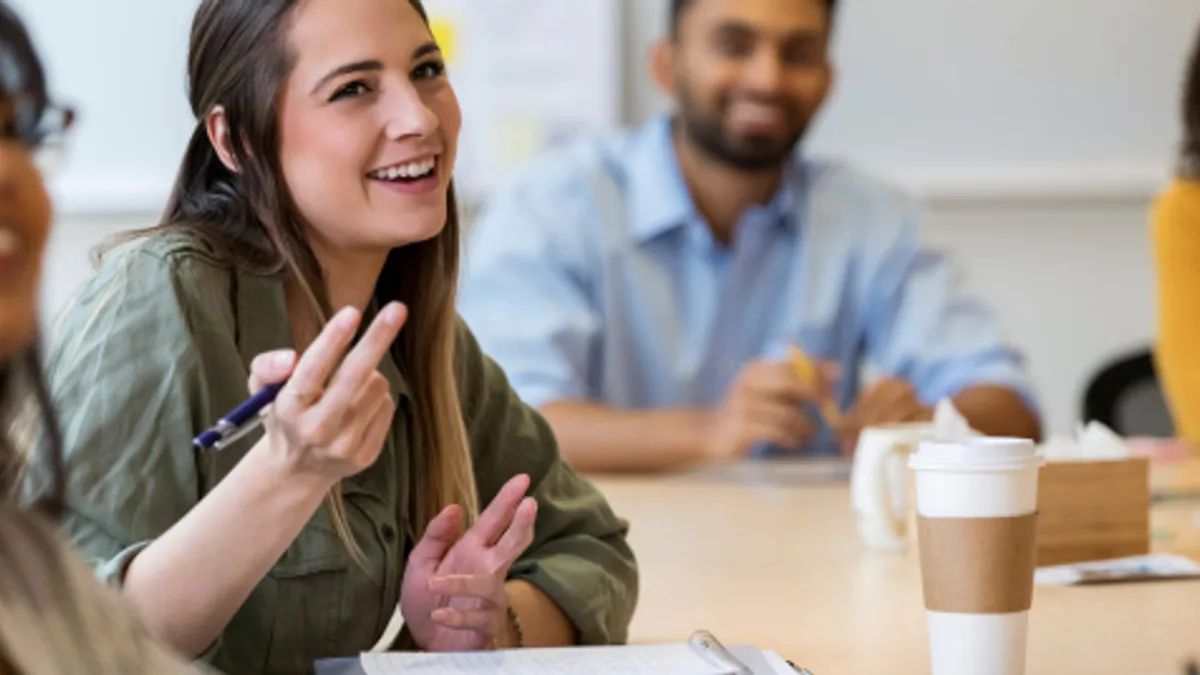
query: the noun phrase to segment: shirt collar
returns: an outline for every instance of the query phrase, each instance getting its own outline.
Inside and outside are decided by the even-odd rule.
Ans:
[[[666,114],[655,117],[636,134],[629,154],[627,166],[630,189],[632,234],[642,243],[683,225],[696,215],[694,204],[679,166],[672,139],[670,117]]]
[[[671,117],[664,113],[650,120],[634,137],[627,159],[627,172],[631,209],[631,232],[641,244],[668,232],[700,219],[679,165],[671,133]],[[797,151],[786,163],[779,190],[769,203],[752,210],[762,218],[789,225],[796,223],[804,182],[804,170]]]

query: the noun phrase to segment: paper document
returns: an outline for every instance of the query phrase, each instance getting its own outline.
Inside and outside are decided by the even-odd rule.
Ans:
[[[502,672],[508,675],[658,675],[665,673],[676,675],[728,675],[731,671],[709,663],[686,644],[535,649],[448,653],[365,653],[361,655],[361,664],[367,675],[473,675]]]
[[[1190,579],[1200,578],[1200,564],[1182,555],[1154,554],[1147,555],[1038,568],[1035,573],[1035,581],[1040,585],[1061,586],[1143,581]]]

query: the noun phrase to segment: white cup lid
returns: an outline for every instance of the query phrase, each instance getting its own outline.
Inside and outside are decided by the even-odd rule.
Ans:
[[[910,456],[909,465],[912,469],[920,471],[1009,471],[1036,467],[1044,464],[1044,459],[1031,439],[986,436],[969,438],[959,441],[922,441],[917,452]]]

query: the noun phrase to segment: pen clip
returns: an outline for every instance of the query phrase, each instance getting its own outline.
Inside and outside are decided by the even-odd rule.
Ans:
[[[689,646],[708,661],[721,667],[730,669],[727,675],[753,675],[752,670],[745,664],[728,651],[712,633],[706,630],[697,630],[688,641]]]
[[[233,444],[255,430],[261,427],[263,423],[263,417],[261,414],[254,416],[251,421],[240,427],[228,436],[219,440],[213,444],[212,451],[218,451]]]

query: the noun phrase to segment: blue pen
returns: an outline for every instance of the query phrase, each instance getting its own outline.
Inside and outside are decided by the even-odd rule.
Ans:
[[[273,402],[283,385],[281,383],[265,387],[221,419],[212,427],[202,433],[194,439],[194,448],[201,451],[222,449],[243,436],[261,423],[260,411]]]

